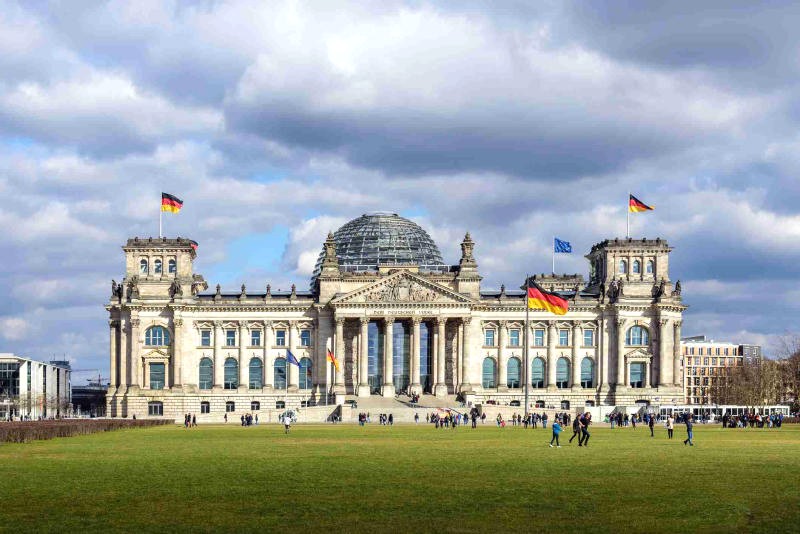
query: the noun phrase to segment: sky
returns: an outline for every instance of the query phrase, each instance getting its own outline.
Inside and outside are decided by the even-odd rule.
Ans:
[[[0,3],[0,209],[0,350],[43,360],[67,357],[76,369],[108,370],[107,304],[111,280],[123,277],[123,245],[128,237],[158,235],[159,194],[164,190],[185,200],[180,214],[164,214],[165,235],[191,237],[201,243],[194,269],[225,289],[306,286],[326,233],[367,211],[393,211],[420,223],[438,243],[446,262],[457,263],[464,232],[471,232],[485,290],[520,286],[526,273],[550,270],[553,235],[572,243],[575,254],[558,256],[556,271],[589,273],[584,255],[594,242],[624,236],[628,191],[657,209],[632,216],[632,236],[665,239],[673,246],[670,278],[681,281],[686,305],[683,334],[773,346],[775,337],[793,332],[800,302],[796,267],[800,261],[800,36],[800,3],[718,1],[669,3],[644,1],[433,2],[96,1]]]

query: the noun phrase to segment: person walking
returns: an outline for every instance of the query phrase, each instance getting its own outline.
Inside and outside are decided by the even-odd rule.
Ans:
[[[667,418],[666,423],[666,427],[668,435],[668,439],[672,439],[673,437],[674,423],[674,419],[672,415],[670,414]]]
[[[285,413],[284,418],[285,434],[289,434],[290,433],[291,421],[291,416]]]
[[[685,446],[688,442],[688,444],[693,447],[693,427],[692,414],[690,413],[686,415],[685,421],[687,433],[687,439],[683,441]]]
[[[580,417],[576,417],[573,421],[572,425],[573,433],[573,434],[569,440],[569,443],[572,443],[573,439],[578,436],[580,443],[581,439],[580,434],[581,434],[580,419]]]
[[[648,424],[651,436],[652,437],[654,437],[654,428],[655,418],[653,414],[649,414],[648,417]]]
[[[588,432],[588,428],[591,423],[591,413],[585,412],[581,418],[581,431],[582,433],[579,439],[579,446],[584,446],[588,447],[588,442],[590,437],[590,433]]]
[[[549,445],[552,449],[553,445],[553,441],[555,441],[557,448],[560,448],[559,437],[562,430],[561,426],[556,419],[552,425],[552,436],[551,441]]]

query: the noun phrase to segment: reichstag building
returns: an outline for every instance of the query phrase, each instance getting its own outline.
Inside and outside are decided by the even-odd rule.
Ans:
[[[421,226],[394,213],[363,214],[327,236],[307,290],[273,291],[269,284],[253,292],[243,285],[238,293],[222,293],[218,284],[214,289],[192,268],[198,245],[186,238],[131,238],[124,247],[126,272],[120,284],[113,280],[109,310],[111,386],[106,397],[110,417],[180,417],[187,412],[197,413],[198,418],[219,421],[223,415],[345,402],[356,397],[420,394],[475,403],[522,401],[527,387],[531,405],[573,409],[585,406],[678,402],[682,399],[680,341],[683,310],[679,284],[669,278],[669,245],[662,239],[612,239],[595,244],[587,254],[589,275],[537,275],[532,278],[543,288],[556,291],[569,300],[569,312],[559,317],[543,310],[531,310],[526,332],[524,274],[507,288],[484,290],[478,260],[480,248],[466,233],[457,264],[446,264],[435,242]],[[325,360],[329,349],[341,363],[338,371]],[[529,367],[524,369],[524,346],[527,338]]]

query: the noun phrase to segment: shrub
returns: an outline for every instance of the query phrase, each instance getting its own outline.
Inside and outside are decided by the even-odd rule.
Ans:
[[[0,422],[0,443],[4,442],[25,443],[35,440],[45,440],[60,437],[68,437],[116,430],[121,429],[151,427],[175,423],[171,420],[138,420],[116,419],[75,419],[73,420],[55,420],[16,422]]]

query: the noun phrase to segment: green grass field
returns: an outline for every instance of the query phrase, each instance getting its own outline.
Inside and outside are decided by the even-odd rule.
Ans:
[[[634,532],[719,532],[742,531],[781,532],[800,531],[800,426],[786,426],[779,430],[726,430],[696,425],[694,448],[682,445],[685,433],[681,426],[671,442],[661,427],[651,439],[648,430],[594,428],[588,449],[566,444],[560,449],[549,449],[550,430],[499,429],[487,424],[474,431],[467,428],[437,430],[428,425],[384,427],[374,424],[365,428],[349,425],[296,425],[288,437],[279,426],[203,426],[189,431],[176,427],[128,430],[25,444],[0,444],[0,532],[173,531],[442,532],[571,531],[582,521],[585,531]]]

